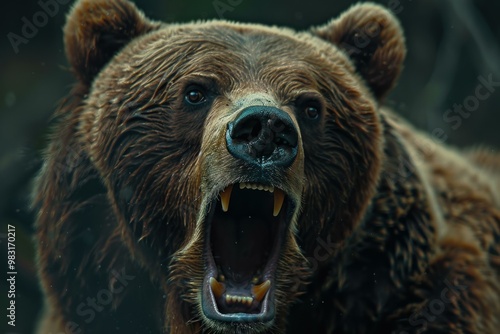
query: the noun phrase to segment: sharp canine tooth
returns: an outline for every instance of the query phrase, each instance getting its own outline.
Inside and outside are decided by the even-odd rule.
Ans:
[[[209,280],[211,288],[213,293],[216,298],[220,298],[224,292],[224,286],[218,282],[215,278],[211,277],[210,276],[210,280]],[[226,298],[227,300],[227,295]]]
[[[230,200],[231,194],[233,187],[233,185],[229,185],[224,191],[220,193],[222,208],[224,212],[227,212],[229,207]]]
[[[277,217],[280,212],[284,201],[285,193],[280,189],[276,188],[274,192],[274,207],[273,216]]]
[[[256,285],[252,287],[252,292],[254,296],[255,300],[257,300],[259,303],[264,298],[269,289],[271,285],[271,284],[270,280],[266,280],[266,281],[260,284],[261,285]]]
[[[231,302],[231,298],[230,295],[226,295],[226,303],[230,303]]]

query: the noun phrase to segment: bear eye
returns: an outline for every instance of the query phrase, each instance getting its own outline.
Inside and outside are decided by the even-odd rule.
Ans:
[[[191,105],[199,105],[205,102],[206,98],[203,92],[198,88],[190,88],[186,93],[184,98],[187,103]]]
[[[317,119],[319,116],[319,110],[317,107],[313,106],[307,106],[305,109],[306,116],[310,119]]]
[[[325,103],[323,97],[317,92],[306,92],[297,97],[294,103],[296,109],[300,116],[304,119],[315,123],[319,120],[324,109]]]

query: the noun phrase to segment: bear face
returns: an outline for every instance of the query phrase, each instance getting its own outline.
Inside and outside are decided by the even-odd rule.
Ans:
[[[81,300],[98,293],[103,281],[113,287],[117,279],[109,270],[117,263],[142,273],[152,290],[142,307],[160,314],[141,329],[174,333],[248,333],[285,332],[292,304],[300,294],[329,297],[310,330],[330,333],[334,328],[348,332],[368,332],[371,323],[388,315],[386,304],[401,305],[401,300],[389,300],[409,276],[424,272],[439,227],[426,183],[390,122],[395,122],[380,111],[380,105],[397,80],[405,54],[404,40],[398,23],[388,11],[374,4],[357,5],[326,25],[301,32],[258,25],[214,21],[185,24],[165,24],[149,21],[130,2],[81,0],[72,8],[65,31],[66,53],[78,82],[66,104],[57,112],[58,123],[36,191],[40,214],[37,223],[41,277],[51,304],[45,320],[53,330],[79,319]],[[124,319],[123,305],[137,303],[135,297],[117,296],[109,313],[102,311],[80,326],[86,332],[107,332],[108,319]],[[325,260],[313,269],[305,258],[315,257],[318,237],[330,244]],[[348,275],[358,265],[364,272],[380,272],[379,290],[365,286],[364,274]],[[413,171],[403,181],[391,178],[401,160]],[[406,224],[404,229],[392,228],[399,220]]]
[[[150,236],[151,225],[171,220],[176,222],[163,227],[155,227],[172,240],[164,254],[174,258],[169,277],[189,286],[190,301],[210,323],[238,322],[264,324],[273,322],[277,309],[291,302],[297,291],[296,282],[304,265],[294,231],[312,228],[310,220],[323,224],[321,217],[339,215],[339,220],[352,221],[352,208],[341,208],[339,203],[348,203],[362,213],[373,188],[380,164],[381,136],[376,109],[377,104],[348,58],[331,43],[322,41],[310,33],[295,34],[289,31],[252,25],[209,22],[208,23],[162,27],[134,39],[99,74],[93,82],[86,107],[80,116],[82,144],[108,186],[114,203],[136,239],[161,239],[158,235]],[[321,207],[305,206],[299,219],[302,199],[307,203],[321,203]],[[345,226],[335,226],[335,234],[346,235]],[[366,189],[364,194],[356,194],[352,189]],[[329,29],[334,29],[343,21],[330,24]],[[346,35],[359,27],[347,27]],[[370,7],[351,11],[375,9]]]

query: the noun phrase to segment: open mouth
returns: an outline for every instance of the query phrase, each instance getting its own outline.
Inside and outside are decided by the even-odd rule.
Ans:
[[[202,305],[205,314],[209,319],[233,322],[267,322],[273,320],[275,313],[274,293],[275,289],[275,274],[285,234],[288,228],[294,205],[284,191],[269,185],[250,183],[239,183],[227,186],[220,194],[219,198],[213,202],[207,215],[206,228],[205,260],[206,268],[203,284]]]

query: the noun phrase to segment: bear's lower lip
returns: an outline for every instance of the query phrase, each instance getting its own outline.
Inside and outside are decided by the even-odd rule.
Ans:
[[[205,272],[202,289],[202,310],[207,318],[226,322],[256,322],[265,323],[273,320],[275,315],[275,274],[284,240],[295,206],[289,197],[280,189],[267,185],[243,183],[227,186],[218,199],[213,201],[206,216],[206,239],[204,252],[205,264]]]

